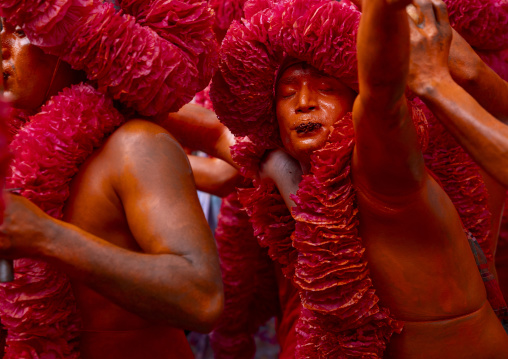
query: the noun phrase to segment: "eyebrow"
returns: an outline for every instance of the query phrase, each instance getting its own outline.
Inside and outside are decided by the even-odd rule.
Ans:
[[[288,85],[294,84],[298,82],[298,78],[295,76],[287,76],[289,77],[281,78],[279,81],[279,83],[283,84]],[[318,79],[326,79],[333,80],[333,78],[328,75],[319,73],[313,73],[311,76]]]
[[[295,76],[288,76],[290,77],[281,78],[279,81],[280,84],[284,84],[288,85],[297,83],[297,77]]]

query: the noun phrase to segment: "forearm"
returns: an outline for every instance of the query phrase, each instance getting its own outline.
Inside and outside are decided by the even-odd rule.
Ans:
[[[165,253],[141,253],[123,249],[65,222],[52,220],[48,227],[46,243],[40,251],[44,259],[58,267],[72,278],[81,282],[100,293],[122,307],[147,319],[162,322],[175,327],[206,332],[210,331],[222,308],[221,283],[210,282],[212,266],[207,266],[205,256],[190,259],[184,255]],[[216,273],[216,278],[220,278],[220,274]]]
[[[303,172],[299,162],[288,154],[281,150],[274,150],[267,154],[260,166],[260,175],[261,179],[269,178],[274,182],[286,205],[289,210],[296,206],[295,202],[290,198],[297,193]]]
[[[504,123],[508,123],[508,83],[500,77],[473,52],[474,60],[464,61],[463,68],[460,72],[456,71],[451,71],[453,79],[462,87],[487,111],[493,116]]]
[[[483,108],[462,88],[451,80],[447,81],[440,81],[429,87],[420,96],[428,107],[481,167],[504,186],[508,188],[508,127],[497,120]]]
[[[234,137],[231,133],[217,118],[214,112],[194,104],[187,104],[180,109],[177,113],[171,113],[157,118],[156,122],[172,134],[183,146],[202,151],[214,157],[222,159],[237,169],[237,166],[232,159],[229,147],[234,144]]]
[[[224,197],[231,193],[242,178],[238,171],[226,162],[217,158],[197,157],[199,156],[188,155],[197,189],[220,197]]]
[[[353,108],[353,115],[356,143],[353,159],[353,173],[355,184],[375,193],[389,195],[403,195],[419,189],[424,178],[424,168],[422,156],[418,144],[418,140],[404,94],[409,68],[409,25],[403,1],[396,5],[387,5],[385,0],[363,2],[363,11],[358,40],[358,52],[360,91]]]
[[[409,66],[408,60],[409,56],[409,30],[407,16],[403,5],[410,1],[398,1],[397,5],[389,5],[387,0],[372,0],[364,2],[358,36],[358,68],[360,87],[360,96],[371,105],[383,107],[390,106],[400,100],[404,93]]]

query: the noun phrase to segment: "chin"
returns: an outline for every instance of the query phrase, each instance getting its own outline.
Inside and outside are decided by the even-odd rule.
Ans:
[[[329,131],[319,133],[315,136],[302,139],[296,139],[293,143],[293,147],[296,153],[298,153],[308,157],[315,151],[321,149],[325,145],[327,140],[329,136]]]

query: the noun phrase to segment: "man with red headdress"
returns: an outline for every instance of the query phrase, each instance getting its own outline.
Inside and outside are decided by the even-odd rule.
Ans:
[[[26,122],[20,122],[10,146],[14,156],[7,186],[22,196],[9,196],[1,237],[3,257],[14,258],[15,281],[0,288],[0,315],[7,332],[5,358],[65,357],[70,358],[192,358],[183,330],[210,331],[221,312],[223,297],[215,245],[197,198],[190,168],[184,152],[171,135],[159,126],[136,117],[177,110],[209,82],[215,59],[216,43],[211,30],[214,15],[203,1],[125,1],[120,4],[127,16],[116,12],[113,5],[96,1],[37,1],[2,1],[0,12],[5,18],[2,31],[3,73],[6,91],[13,99],[13,106],[23,111]],[[84,71],[95,86],[81,82],[83,75],[70,67]],[[113,98],[123,103],[125,107],[113,105]],[[72,279],[72,289],[66,275]]]
[[[483,220],[487,204],[484,186],[477,169],[463,158],[458,149],[446,154],[455,161],[445,167],[452,172],[452,181],[463,180],[460,194],[445,191],[451,183],[443,171],[442,149],[452,147],[445,135],[435,133],[434,118],[424,118],[419,100],[409,101],[404,97],[409,67],[409,25],[405,7],[410,1],[373,0],[365,2],[358,32],[359,12],[347,2],[290,0],[278,2],[252,0],[246,3],[244,24],[233,24],[222,43],[220,66],[212,84],[212,99],[219,118],[237,135],[249,137],[235,146],[236,158],[246,171],[255,172],[266,149],[283,148],[295,161],[280,151],[272,152],[263,163],[261,173],[275,182],[278,192],[270,181],[260,181],[255,189],[242,191],[239,196],[249,212],[260,242],[269,248],[269,252],[298,290],[301,304],[296,331],[297,336],[296,357],[303,358],[389,357],[394,358],[502,358],[508,350],[507,337],[495,313],[503,314],[503,303],[487,301],[488,296],[472,252],[479,250],[473,236],[487,238],[490,225]],[[292,208],[291,216],[281,205],[283,200]],[[358,43],[358,64],[355,56]]]

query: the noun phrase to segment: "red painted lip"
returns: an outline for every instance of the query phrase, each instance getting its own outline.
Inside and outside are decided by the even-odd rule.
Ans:
[[[295,131],[299,134],[305,134],[314,132],[322,128],[322,124],[318,122],[312,121],[301,122],[298,126],[295,127]]]
[[[13,74],[12,68],[5,66],[3,66],[3,75],[2,80],[3,78],[4,91],[7,87],[7,84],[9,79],[10,79]]]

